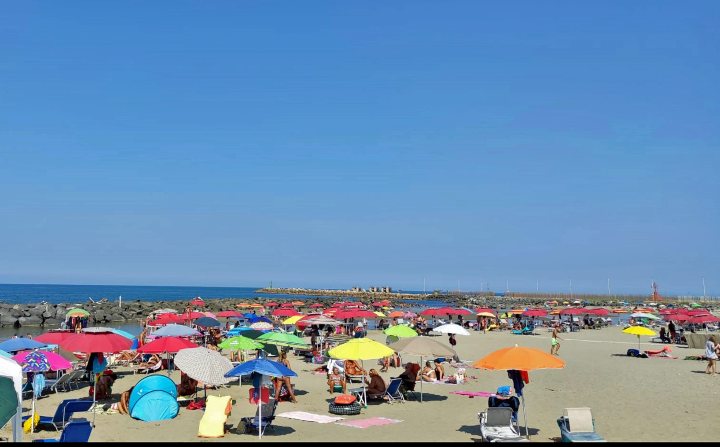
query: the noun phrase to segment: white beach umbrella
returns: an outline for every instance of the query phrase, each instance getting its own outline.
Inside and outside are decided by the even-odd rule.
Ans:
[[[630,315],[633,318],[645,318],[654,320],[658,320],[661,318],[652,314],[646,313],[637,312],[639,313],[634,313]]]
[[[229,359],[218,352],[202,347],[181,349],[176,355],[174,361],[175,366],[186,374],[191,378],[209,385],[221,385],[229,382],[233,379],[223,376],[234,367]]]
[[[434,328],[432,331],[435,332],[446,334],[465,335],[469,336],[470,334],[466,329],[459,325],[454,323],[445,324]]]

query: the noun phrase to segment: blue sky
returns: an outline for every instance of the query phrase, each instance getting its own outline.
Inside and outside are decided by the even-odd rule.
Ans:
[[[719,2],[550,2],[299,2],[171,1],[109,3],[89,1],[66,3],[25,1],[4,5],[0,34],[0,282],[206,285],[340,287],[386,285],[407,289],[446,289],[512,289],[568,292],[571,279],[575,292],[606,292],[608,277],[615,292],[646,293],[655,279],[664,293],[702,294],[702,276],[710,292],[720,296],[720,181]]]

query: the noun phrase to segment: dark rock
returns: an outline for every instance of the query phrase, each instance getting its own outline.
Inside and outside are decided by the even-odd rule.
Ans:
[[[40,317],[36,316],[30,316],[26,317],[23,317],[19,318],[20,324],[23,326],[39,326],[42,322],[43,321]]]

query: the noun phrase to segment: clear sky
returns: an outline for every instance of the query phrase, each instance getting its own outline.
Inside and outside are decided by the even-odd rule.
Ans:
[[[170,1],[6,2],[0,19],[0,283],[45,283],[205,285],[339,287],[386,285],[408,290],[432,289],[493,290],[536,290],[570,292],[606,292],[609,277],[613,292],[649,293],[651,280],[658,281],[661,293],[702,294],[702,276],[710,294],[720,295],[720,1],[623,1],[432,1]]]

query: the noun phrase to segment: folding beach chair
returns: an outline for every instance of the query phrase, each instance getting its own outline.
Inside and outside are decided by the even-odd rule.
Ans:
[[[529,441],[520,435],[517,422],[513,421],[512,414],[512,409],[508,407],[489,407],[486,412],[477,413],[480,423],[481,438],[485,442],[518,442]]]
[[[52,426],[58,432],[71,418],[75,412],[88,411],[93,404],[92,400],[80,399],[66,399],[59,404],[55,412],[54,416],[40,416],[38,426]],[[23,417],[23,422],[25,422],[30,416]]]
[[[564,408],[564,415],[556,420],[561,432],[561,438],[563,442],[606,442],[601,436],[595,432],[595,427],[594,420],[592,416],[591,409],[587,407],[579,408]]]
[[[32,442],[71,442],[84,443],[88,442],[92,431],[92,427],[89,421],[85,419],[71,419],[65,426],[59,439],[36,439]]]
[[[270,399],[268,403],[261,404],[261,408],[259,407],[254,417],[242,417],[238,427],[239,431],[246,434],[255,433],[265,434],[265,432],[268,428],[272,428],[272,424],[275,418],[275,413],[277,406],[277,401],[274,399]],[[260,420],[259,414],[262,414],[262,420]]]
[[[368,394],[368,399],[386,399],[388,403],[405,402],[404,396],[400,391],[400,386],[402,383],[402,378],[396,377],[397,378],[392,378],[385,392],[381,394]]]

